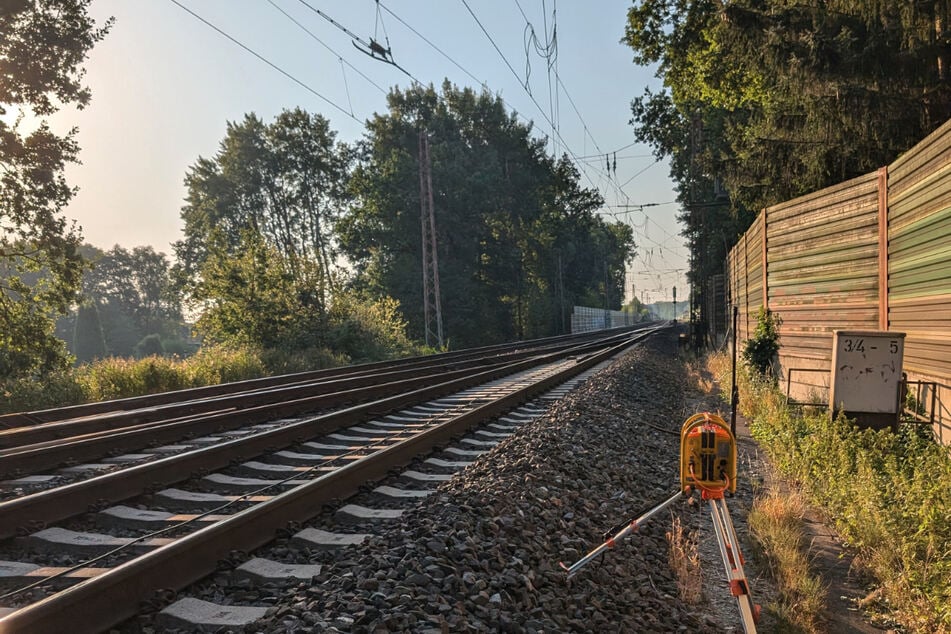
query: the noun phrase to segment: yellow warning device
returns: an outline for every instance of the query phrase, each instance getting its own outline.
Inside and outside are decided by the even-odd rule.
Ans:
[[[696,414],[687,419],[682,427],[680,447],[681,465],[680,470],[681,490],[687,492],[693,488],[701,489],[702,499],[721,499],[725,490],[734,493],[736,489],[737,459],[736,441],[728,425],[720,416],[707,412]]]

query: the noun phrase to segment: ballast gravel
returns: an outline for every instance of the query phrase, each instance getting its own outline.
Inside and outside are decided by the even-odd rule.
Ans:
[[[676,335],[664,335],[634,349],[490,451],[404,514],[397,526],[378,529],[376,536],[323,564],[320,575],[277,596],[275,604],[250,630],[273,633],[296,632],[689,632],[723,631],[702,608],[680,602],[669,564],[665,535],[672,518],[666,511],[568,581],[558,562],[572,563],[602,541],[605,532],[667,498],[677,488],[678,436],[661,430],[678,431],[685,417],[683,364],[676,359]]]

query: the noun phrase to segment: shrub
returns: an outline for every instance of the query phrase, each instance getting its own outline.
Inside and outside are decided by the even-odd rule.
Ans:
[[[185,362],[190,382],[195,386],[206,385],[245,380],[268,375],[268,370],[262,359],[261,351],[250,346],[242,347],[214,346],[200,349],[197,353]]]
[[[350,360],[345,355],[333,352],[325,348],[312,347],[294,351],[278,350],[266,350],[261,352],[261,361],[271,374],[283,374],[300,372],[347,365]]]
[[[327,339],[329,347],[339,353],[345,354],[356,362],[400,357],[416,352],[416,348],[406,335],[406,322],[399,310],[399,302],[392,298],[386,297],[378,299],[367,298],[353,292],[339,294],[334,300],[330,313],[330,325]]]
[[[744,414],[750,419],[750,429],[784,475],[800,483],[811,501],[823,509],[849,543],[858,549],[861,559],[880,584],[881,593],[894,613],[889,615],[912,631],[951,632],[951,459],[948,449],[921,435],[915,427],[903,426],[899,431],[859,429],[843,416],[831,420],[826,412],[810,414],[789,407],[777,389],[764,380],[752,378],[743,371],[738,377]],[[721,383],[730,379],[727,373],[720,376]]]
[[[761,306],[757,314],[757,324],[752,338],[748,340],[743,347],[742,356],[747,366],[757,374],[761,376],[773,377],[772,367],[773,361],[779,349],[779,338],[778,329],[782,322],[781,318],[766,307]]]
[[[74,352],[79,362],[88,362],[106,357],[106,346],[97,305],[93,302],[85,302],[79,306],[76,318],[74,340]]]
[[[8,380],[0,383],[0,414],[47,409],[68,404],[82,403],[89,400],[83,387],[76,379],[74,371],[56,371],[39,380],[28,379]]]
[[[189,356],[196,351],[197,346],[192,345],[182,339],[176,338],[172,339],[162,339],[161,343],[166,355],[182,358]]]
[[[134,351],[135,356],[139,358],[164,355],[165,351],[160,335],[152,333],[148,335],[136,344]]]

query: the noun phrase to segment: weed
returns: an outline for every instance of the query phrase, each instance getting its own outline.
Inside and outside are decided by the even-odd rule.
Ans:
[[[745,343],[742,352],[742,356],[748,368],[761,377],[773,377],[772,367],[775,356],[779,349],[779,338],[778,329],[782,322],[781,318],[766,307],[760,307],[756,317],[757,324],[752,337]]]
[[[698,549],[699,537],[696,531],[685,531],[679,517],[673,516],[671,529],[665,533],[669,546],[669,564],[676,580],[680,599],[689,604],[698,604],[702,597],[702,583],[700,561]]]
[[[844,417],[831,419],[827,413],[809,413],[790,407],[776,388],[741,371],[737,378],[741,393],[741,409],[750,421],[750,430],[784,476],[800,484],[804,494],[830,517],[846,540],[858,550],[863,565],[878,581],[883,602],[891,611],[890,617],[910,631],[951,633],[951,459],[946,448],[905,425],[899,432],[860,430]],[[725,373],[719,373],[721,384],[729,384],[729,364]],[[724,368],[724,363],[718,361],[710,367]]]
[[[804,544],[803,520],[805,509],[805,503],[800,492],[779,485],[774,477],[756,498],[748,518],[751,533],[759,549],[759,554],[766,562],[779,592],[779,599],[768,607],[781,622],[785,622],[793,629],[813,633],[821,631],[819,626],[820,616],[825,607],[826,589],[820,576],[812,573]]]

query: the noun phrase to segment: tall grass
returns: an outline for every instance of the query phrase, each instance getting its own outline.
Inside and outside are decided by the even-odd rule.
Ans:
[[[827,414],[789,407],[778,390],[741,372],[738,377],[741,394],[741,409],[750,422],[750,428],[782,473],[796,481],[812,502],[823,508],[849,543],[857,549],[865,566],[876,578],[892,618],[913,632],[951,633],[951,458],[946,447],[938,446],[928,434],[919,433],[916,426],[902,426],[900,432],[860,430],[842,417],[832,420]],[[717,360],[710,364],[723,385],[729,385],[729,365]]]
[[[142,359],[110,358],[79,366],[69,371],[57,373],[41,381],[10,381],[0,384],[0,413],[28,411],[198,387],[267,376],[344,365],[349,359],[321,348],[288,352],[242,348],[215,347],[203,349],[193,356],[183,359],[153,356]]]
[[[760,556],[766,561],[779,593],[777,599],[768,607],[777,617],[780,628],[815,634],[822,632],[820,621],[825,606],[826,588],[821,579],[811,568],[805,543],[804,523],[805,503],[800,492],[793,488],[779,484],[774,477],[768,480],[765,489],[758,491],[748,517],[749,526]]]

